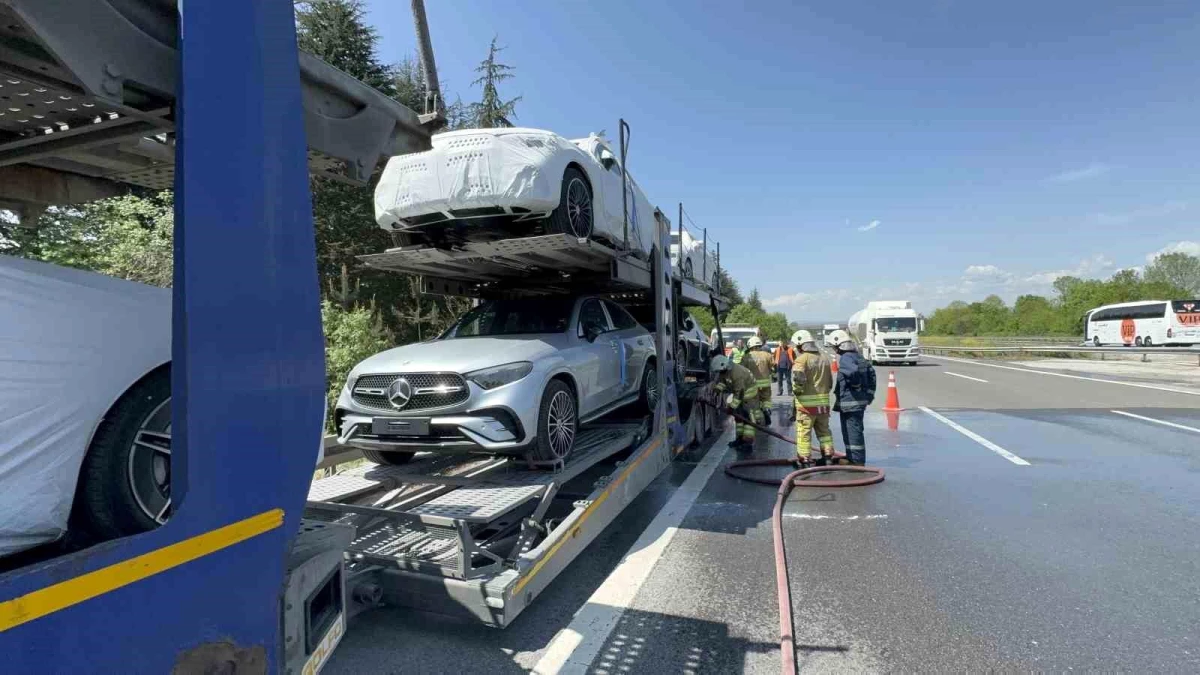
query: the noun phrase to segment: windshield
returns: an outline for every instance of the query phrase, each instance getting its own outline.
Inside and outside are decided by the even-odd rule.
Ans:
[[[877,331],[885,333],[900,332],[916,332],[916,319],[911,317],[894,317],[877,319],[876,324]]]
[[[510,335],[538,333],[561,333],[567,330],[574,303],[573,299],[542,299],[487,301],[464,314],[446,334],[446,339],[469,337]]]

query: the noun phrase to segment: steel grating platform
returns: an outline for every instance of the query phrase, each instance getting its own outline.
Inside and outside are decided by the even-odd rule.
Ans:
[[[486,524],[522,505],[542,495],[546,488],[546,484],[540,481],[531,484],[503,486],[485,485],[477,487],[461,487],[408,510],[411,514],[438,516],[457,519],[473,524]]]

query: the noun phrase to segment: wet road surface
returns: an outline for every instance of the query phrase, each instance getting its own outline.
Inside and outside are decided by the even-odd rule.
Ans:
[[[785,528],[800,668],[805,671],[1052,670],[1197,671],[1200,667],[1200,401],[1200,394],[1178,391],[1029,372],[1021,366],[928,358],[924,366],[895,368],[903,412],[889,417],[881,412],[888,370],[881,366],[879,398],[867,417],[868,461],[889,474],[881,485],[846,490],[796,489],[786,507]],[[778,672],[777,618],[770,521],[774,489],[728,478],[718,469],[710,475],[610,634],[583,636],[586,668],[573,661],[563,672]],[[500,631],[400,610],[380,609],[357,618],[326,672],[523,672],[543,663],[547,648],[628,552],[630,547],[705,455],[703,448],[670,467],[510,628]],[[791,456],[789,444],[760,435],[756,456]],[[711,445],[723,463],[732,460],[725,434]]]

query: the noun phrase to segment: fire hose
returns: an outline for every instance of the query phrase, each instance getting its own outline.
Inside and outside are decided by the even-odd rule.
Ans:
[[[767,485],[778,485],[772,520],[773,539],[780,627],[781,671],[784,675],[795,675],[796,669],[792,605],[782,525],[783,508],[790,493],[795,487],[841,488],[863,486],[884,481],[884,471],[877,468],[854,465],[843,465],[803,468],[790,472],[778,484],[774,479],[741,474],[738,469],[746,467],[767,466],[794,466],[793,460],[779,458],[742,460],[733,462],[724,467],[725,473],[734,478]],[[730,412],[735,420],[795,446],[795,440],[755,423],[736,413]],[[810,480],[809,476],[835,472],[847,472],[865,474],[861,477],[841,480]],[[701,402],[717,411],[721,410],[718,406],[706,400]],[[834,454],[835,462],[845,456]]]

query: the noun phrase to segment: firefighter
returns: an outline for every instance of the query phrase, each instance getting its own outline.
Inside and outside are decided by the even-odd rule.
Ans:
[[[811,333],[806,330],[799,330],[791,337],[791,343],[799,349],[792,371],[792,386],[795,403],[796,419],[796,436],[798,463],[803,467],[812,466],[811,449],[811,435],[815,430],[820,446],[821,457],[815,464],[821,467],[832,461],[833,445],[829,422],[832,381],[830,362],[822,354]]]
[[[771,425],[771,375],[774,369],[773,358],[763,349],[763,342],[759,336],[752,336],[747,342],[747,353],[741,364],[749,369],[757,380],[759,404],[766,425]]]
[[[873,402],[876,388],[876,374],[872,365],[858,353],[857,348],[847,331],[837,330],[830,335],[830,343],[834,345],[838,355],[838,371],[835,385],[836,401],[833,409],[839,412],[841,430],[847,461],[853,465],[864,465],[866,452],[863,420],[866,408]]]
[[[716,382],[715,389],[718,394],[730,394],[729,412],[759,425],[763,423],[759,405],[757,380],[746,367],[735,363],[727,356],[720,355],[713,358],[711,366],[711,374]],[[741,453],[752,450],[755,437],[755,427],[735,419],[735,439],[728,445]]]

